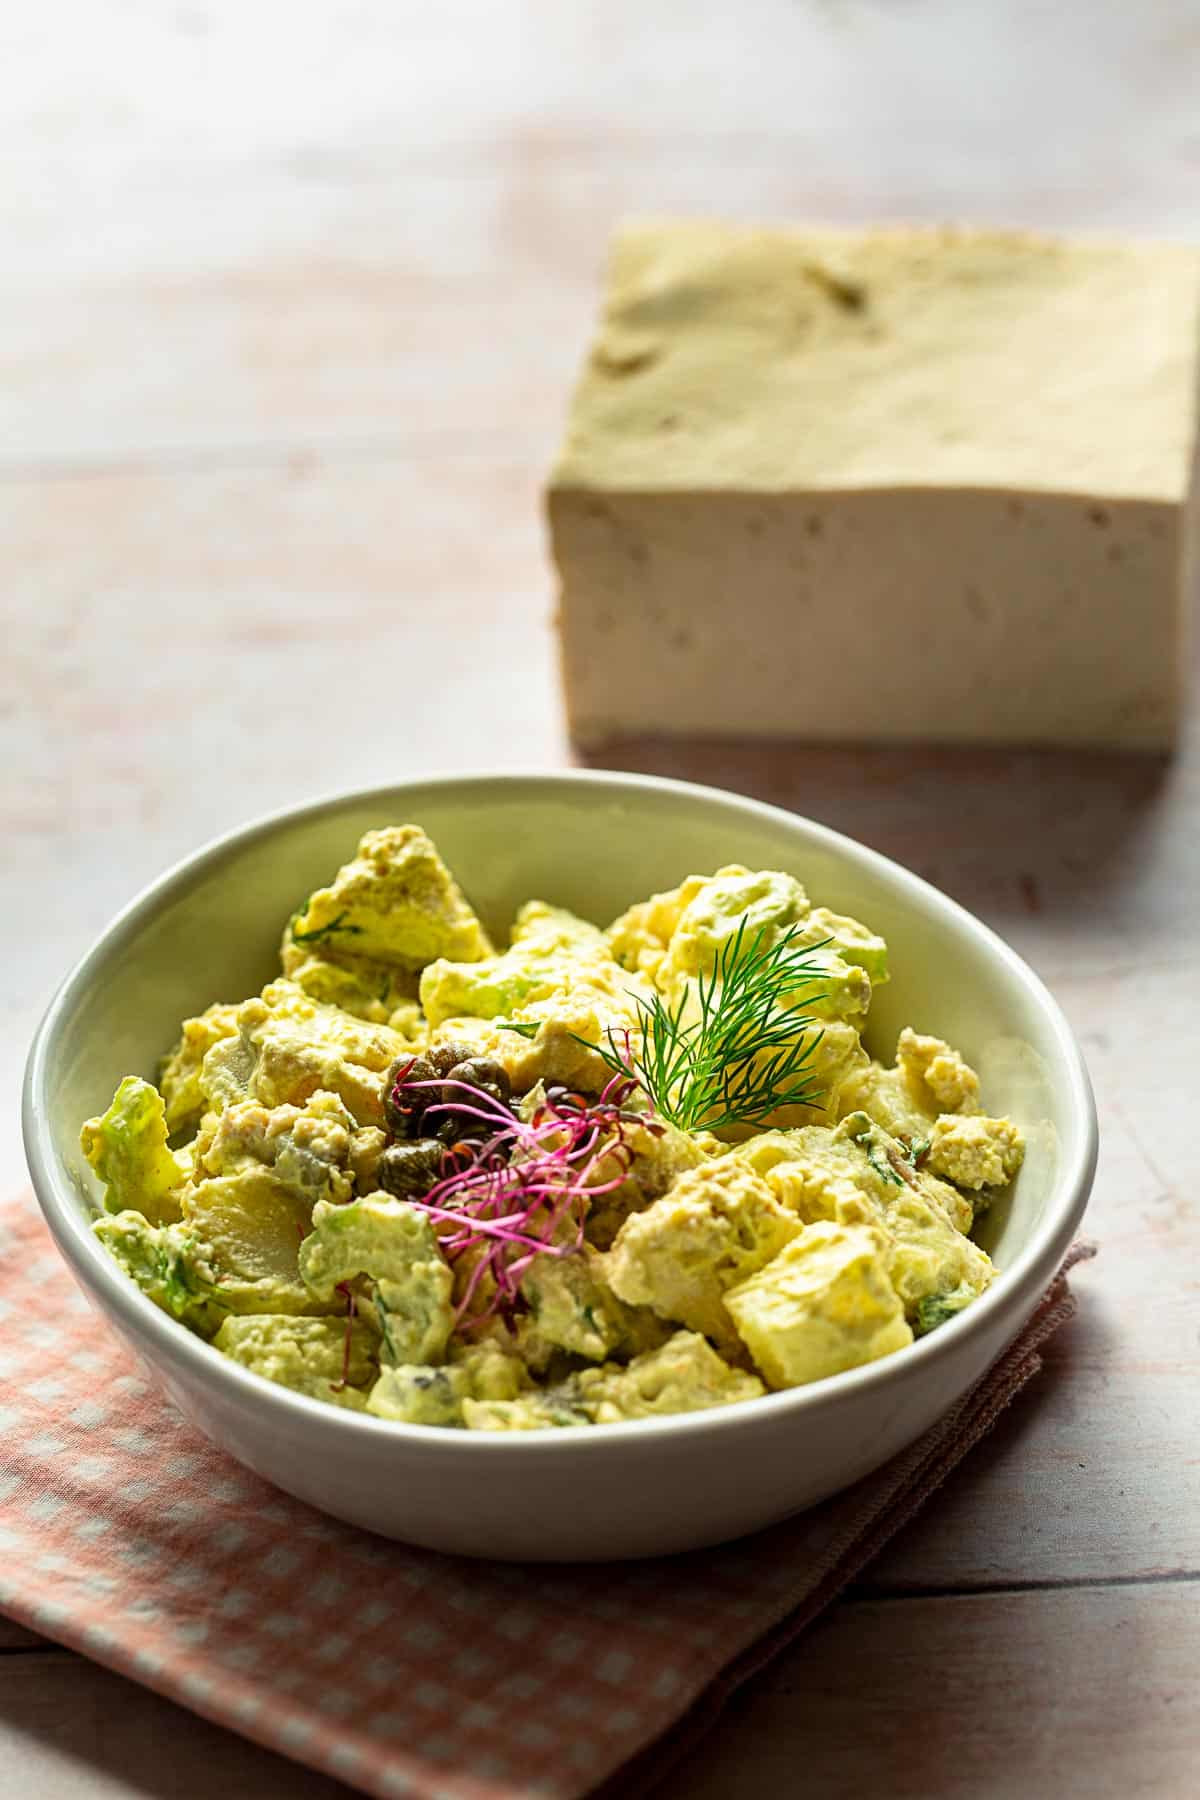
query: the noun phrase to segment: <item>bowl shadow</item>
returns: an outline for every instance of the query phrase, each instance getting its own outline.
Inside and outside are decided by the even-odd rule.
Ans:
[[[1176,760],[1167,754],[923,745],[887,747],[688,737],[673,739],[645,736],[614,741],[595,751],[575,750],[578,764],[669,777],[725,788],[815,819],[884,853],[995,923],[1074,912],[1086,898],[1089,908],[1119,906],[1122,892],[1136,877],[1171,783]]]

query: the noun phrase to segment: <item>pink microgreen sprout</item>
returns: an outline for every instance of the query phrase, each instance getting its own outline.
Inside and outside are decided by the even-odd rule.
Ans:
[[[453,1099],[441,1098],[426,1108],[424,1117],[453,1116],[486,1128],[480,1137],[459,1140],[443,1153],[441,1178],[415,1203],[434,1220],[443,1253],[452,1266],[470,1252],[473,1259],[455,1311],[455,1329],[473,1331],[497,1315],[510,1323],[522,1307],[520,1282],[537,1256],[567,1257],[582,1250],[587,1209],[592,1199],[622,1185],[634,1154],[626,1136],[629,1124],[654,1128],[654,1122],[626,1105],[638,1084],[626,1075],[613,1075],[596,1099],[553,1086],[527,1122],[473,1083],[445,1078],[411,1086],[457,1091]],[[611,1161],[613,1174],[601,1175]]]

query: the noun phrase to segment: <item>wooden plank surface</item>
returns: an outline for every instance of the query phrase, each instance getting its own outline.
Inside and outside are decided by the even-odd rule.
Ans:
[[[810,1793],[827,1800],[854,1800],[884,1783],[895,1800],[1026,1800],[1030,1794],[1085,1794],[1098,1800],[1185,1800],[1196,1764],[1195,1669],[1200,1652],[1200,1615],[1194,1583],[1172,1582],[1069,1591],[844,1603],[732,1701],[717,1728],[654,1790],[665,1800],[729,1800],[729,1796]],[[89,1663],[53,1653],[7,1657],[0,1666],[0,1792],[51,1800],[125,1800],[131,1794],[201,1800],[223,1790],[264,1800],[330,1800],[351,1790],[251,1745]]]
[[[565,764],[538,493],[589,325],[607,230],[627,210],[850,219],[946,216],[1195,236],[1200,222],[1200,13],[1180,0],[1133,9],[939,1],[765,0],[750,13],[706,0],[561,6],[553,0],[449,1],[425,12],[351,4],[104,8],[49,0],[0,27],[0,534],[5,566],[0,694],[0,887],[8,946],[0,992],[0,1079],[13,1094],[30,1032],[55,980],[125,898],[175,857],[246,817],[318,791],[429,770]],[[1103,1118],[1103,1158],[1089,1223],[1103,1254],[1078,1276],[1081,1316],[1052,1346],[1043,1377],[835,1614],[748,1689],[663,1793],[686,1796],[812,1793],[1182,1795],[1195,1788],[1200,1399],[1195,1382],[1197,1224],[1189,1076],[1200,1049],[1200,752],[1194,730],[1178,759],[627,744],[620,764],[716,782],[805,811],[902,859],[996,925],[1054,986],[1086,1046]],[[17,1630],[0,1624],[0,1798],[341,1791]],[[23,1172],[12,1107],[0,1115],[0,1181]]]
[[[1194,1584],[1177,1583],[1058,1592],[844,1604],[733,1702],[720,1730],[659,1789],[663,1800],[720,1800],[744,1792],[779,1795],[803,1791],[831,1800],[852,1800],[881,1788],[897,1800],[1026,1800],[1029,1795],[1089,1795],[1099,1800],[1185,1796],[1196,1791],[1195,1657],[1200,1643],[1200,1611]],[[741,1786],[752,1769],[754,1788]]]

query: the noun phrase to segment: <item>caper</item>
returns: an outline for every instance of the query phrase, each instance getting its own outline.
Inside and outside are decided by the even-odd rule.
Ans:
[[[452,1145],[461,1141],[471,1141],[487,1137],[494,1129],[493,1122],[457,1113],[442,1115],[435,1134],[445,1144]]]
[[[511,1098],[511,1083],[505,1068],[493,1059],[482,1056],[468,1058],[455,1066],[452,1072],[454,1079],[460,1082],[469,1083],[487,1093],[505,1106]]]
[[[394,1137],[412,1139],[419,1134],[421,1114],[427,1102],[427,1091],[412,1084],[429,1080],[436,1080],[438,1071],[434,1070],[426,1058],[421,1056],[403,1055],[394,1062],[385,1079],[383,1102],[385,1118],[389,1130]]]
[[[414,1141],[393,1144],[384,1149],[380,1156],[377,1171],[377,1181],[384,1190],[398,1198],[418,1197],[424,1194],[442,1177],[443,1143],[429,1138],[422,1138]]]

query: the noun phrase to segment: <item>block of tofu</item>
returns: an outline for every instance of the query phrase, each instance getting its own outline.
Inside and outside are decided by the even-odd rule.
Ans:
[[[559,575],[561,651],[570,729],[584,747],[636,733],[1157,746],[1173,740],[1184,693],[1184,626],[1195,515],[1200,250],[1182,246],[1049,240],[1021,233],[948,228],[760,229],[694,221],[630,224],[615,239],[603,318],[573,403],[565,442],[547,493],[552,551]]]

